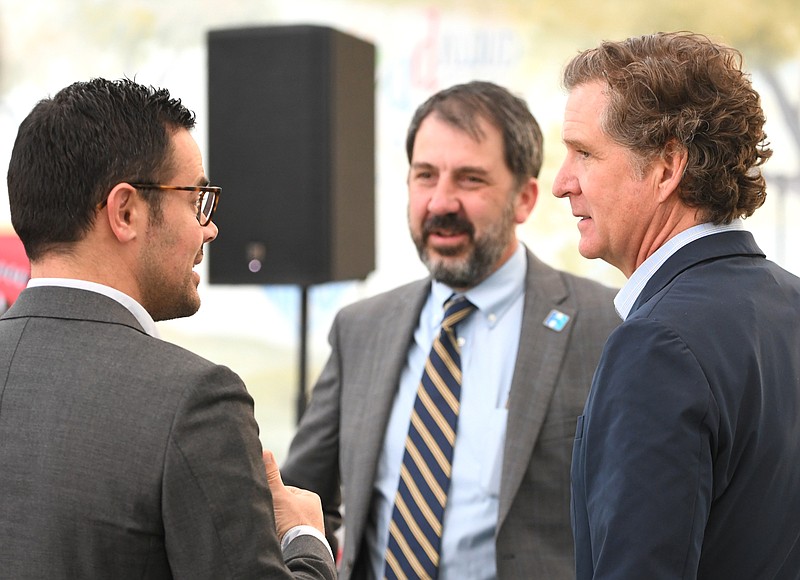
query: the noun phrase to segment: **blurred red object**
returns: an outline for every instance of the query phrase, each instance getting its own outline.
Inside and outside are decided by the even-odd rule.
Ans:
[[[5,300],[7,306],[11,305],[25,287],[30,277],[30,264],[21,241],[15,233],[0,232],[0,307]]]

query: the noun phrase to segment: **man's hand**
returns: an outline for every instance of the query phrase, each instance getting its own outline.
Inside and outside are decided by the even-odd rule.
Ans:
[[[264,450],[262,455],[266,470],[267,479],[273,498],[274,509],[278,538],[282,539],[285,533],[294,526],[303,525],[308,525],[312,526],[324,534],[324,523],[320,497],[312,492],[283,484],[277,463],[272,452],[268,450]]]

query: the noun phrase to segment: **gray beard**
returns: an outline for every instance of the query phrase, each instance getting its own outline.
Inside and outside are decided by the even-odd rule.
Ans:
[[[483,243],[476,243],[471,253],[458,261],[448,260],[444,257],[431,255],[427,248],[423,248],[419,253],[421,260],[429,270],[432,278],[452,288],[472,288],[489,276],[493,271],[504,250],[505,246],[498,243],[490,243],[495,240],[484,240]]]
[[[513,206],[509,205],[503,213],[501,220],[488,229],[480,239],[476,239],[473,225],[465,219],[455,214],[433,217],[424,223],[421,237],[412,237],[417,249],[420,259],[430,272],[432,278],[452,288],[461,289],[472,288],[484,280],[497,268],[497,264],[514,235],[515,230]],[[448,251],[433,253],[426,246],[429,232],[436,227],[445,227],[468,234],[472,247],[471,253],[459,259],[448,259]],[[458,249],[449,254],[455,256],[462,250]]]

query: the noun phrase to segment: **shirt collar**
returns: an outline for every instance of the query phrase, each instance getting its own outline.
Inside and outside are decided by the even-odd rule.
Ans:
[[[479,284],[462,294],[476,306],[480,313],[486,320],[489,327],[493,327],[497,322],[508,310],[517,298],[524,293],[525,279],[527,271],[527,261],[525,245],[519,242],[517,248],[510,258],[497,270]],[[431,293],[434,305],[432,309],[433,325],[439,326],[444,316],[443,304],[455,291],[447,285],[434,280],[432,284]]]
[[[111,287],[93,282],[78,279],[60,278],[33,278],[28,281],[27,287],[33,287],[54,286],[72,288],[90,291],[104,295],[114,300],[122,305],[131,312],[148,335],[158,338],[159,334],[155,323],[147,311],[135,300],[126,294]]]
[[[706,236],[727,231],[745,229],[742,219],[735,219],[728,225],[717,225],[710,223],[705,223],[694,226],[678,234],[670,239],[640,265],[633,273],[627,282],[617,294],[614,300],[615,310],[624,321],[628,316],[633,305],[648,282],[659,268],[673,255],[680,249],[690,243]]]

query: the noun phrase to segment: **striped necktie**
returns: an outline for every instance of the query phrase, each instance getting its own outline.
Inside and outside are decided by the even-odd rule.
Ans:
[[[439,334],[434,340],[418,390],[412,413],[401,469],[400,479],[390,525],[390,532],[386,554],[385,579],[437,578],[443,518],[450,481],[451,465],[460,403],[461,379],[460,350],[455,333],[455,326],[477,308],[463,297],[451,298],[445,305],[445,313]]]

